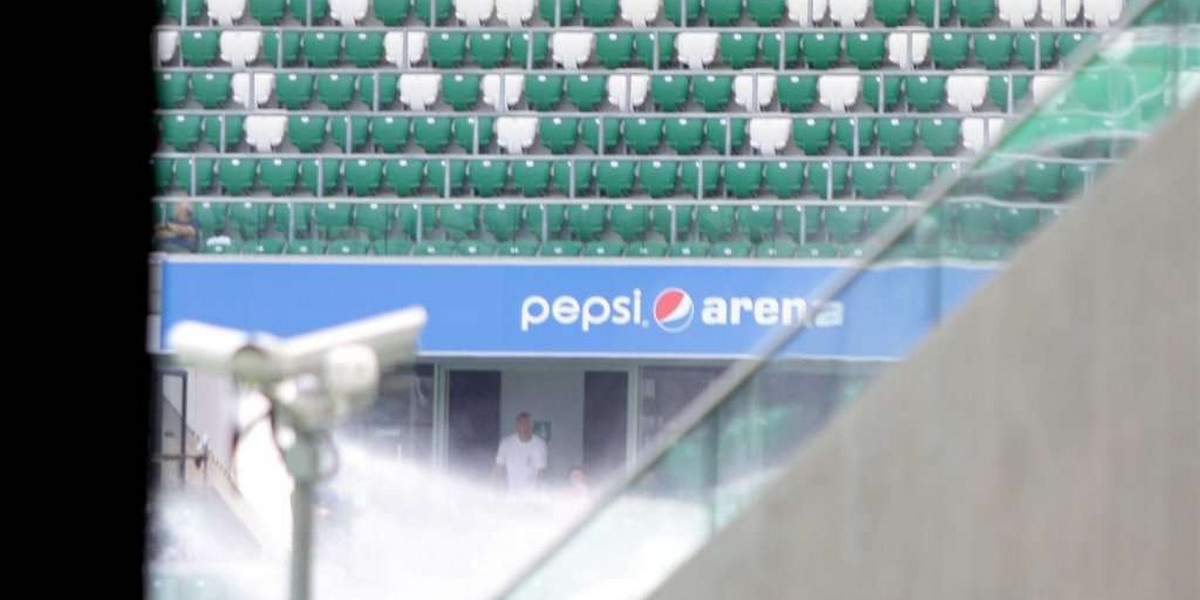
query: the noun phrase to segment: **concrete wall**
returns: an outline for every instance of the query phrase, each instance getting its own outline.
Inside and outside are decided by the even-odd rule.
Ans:
[[[523,411],[529,412],[534,421],[551,421],[551,437],[548,447],[547,483],[555,484],[564,482],[570,467],[583,462],[584,371],[571,369],[536,371],[514,370],[503,370],[501,377],[501,397],[500,424],[502,437],[513,433],[516,415]]]
[[[946,600],[1036,598],[1104,600],[1200,598],[1200,136],[1200,105],[1195,105],[1102,181],[1079,206],[1019,252],[1010,268],[987,284],[968,304],[820,434],[772,488],[651,596],[657,600],[816,598]]]

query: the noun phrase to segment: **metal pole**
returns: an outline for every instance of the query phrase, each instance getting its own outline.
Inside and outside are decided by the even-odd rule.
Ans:
[[[292,497],[293,523],[290,578],[290,600],[309,600],[311,596],[311,577],[313,530],[313,506],[314,488],[313,473],[293,472],[295,482]],[[303,459],[310,459],[314,472],[316,464],[315,447],[311,434],[300,434],[298,444],[291,451],[304,454]],[[292,466],[292,470],[296,471],[296,466]]]

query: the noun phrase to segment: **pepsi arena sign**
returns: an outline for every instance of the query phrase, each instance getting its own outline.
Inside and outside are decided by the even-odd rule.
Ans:
[[[643,311],[643,294],[641,289],[634,288],[631,294],[612,297],[590,296],[581,300],[575,296],[563,295],[550,299],[537,295],[526,296],[521,305],[520,328],[523,333],[548,323],[578,328],[585,333],[602,326],[628,326],[649,328],[651,321],[660,329],[669,333],[680,333],[692,326],[697,319],[697,305],[686,291],[677,287],[667,287],[655,296],[649,311]],[[740,326],[744,324],[762,326],[789,325],[803,323],[820,328],[841,326],[845,307],[839,302],[829,302],[815,314],[811,314],[809,301],[801,298],[707,296],[700,300],[698,320],[701,326]]]

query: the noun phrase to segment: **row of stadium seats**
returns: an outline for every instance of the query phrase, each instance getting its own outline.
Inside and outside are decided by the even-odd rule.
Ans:
[[[1095,34],[1074,32],[1056,34],[998,30],[978,33],[913,31],[888,33],[864,32],[845,35],[831,32],[762,34],[749,32],[611,33],[578,32],[530,33],[435,31],[333,33],[329,32],[298,32],[191,30],[183,31],[159,31],[156,48],[162,65],[176,61],[187,66],[210,66],[219,62],[238,67],[255,64],[284,67],[302,65],[316,68],[393,66],[400,68],[426,65],[446,70],[469,65],[485,68],[544,68],[552,64],[568,70],[590,66],[655,68],[655,43],[658,47],[657,69],[679,66],[691,69],[759,67],[829,69],[841,66],[876,69],[890,64],[906,68],[931,65],[943,70],[971,66],[1001,69],[1018,65],[1029,69],[1050,67]]]
[[[967,113],[983,110],[988,100],[1001,112],[1009,107],[1010,84],[1014,104],[1032,91],[1035,100],[1045,96],[1063,77],[1057,73],[988,76],[978,71],[963,70],[947,76],[910,71],[902,75],[860,75],[851,69],[821,76],[764,74],[731,76],[627,75],[523,75],[433,74],[379,74],[380,87],[376,93],[374,75],[288,73],[277,76],[270,73],[255,74],[254,91],[258,107],[268,105],[273,97],[279,109],[294,111],[318,108],[317,101],[330,111],[350,108],[356,95],[369,110],[377,102],[380,110],[392,110],[397,99],[411,111],[437,110],[440,102],[457,111],[523,109],[522,105],[539,112],[576,110],[590,112],[604,108],[636,110],[648,106],[662,112],[747,110],[756,112],[770,110],[777,100],[779,109],[789,112],[847,112],[861,104],[873,111],[899,112],[952,110]],[[203,109],[225,108],[230,101],[248,108],[250,79],[247,73],[199,73],[189,74],[176,72],[158,75],[158,104],[164,109],[182,108],[191,96]],[[1101,88],[1093,101],[1107,104],[1109,95]]]
[[[460,196],[469,192],[477,197],[570,195],[573,176],[575,197],[696,197],[699,187],[705,198],[721,197],[722,186],[727,197],[788,199],[807,194],[817,197],[877,199],[891,195],[914,198],[939,175],[959,168],[952,162],[908,162],[780,161],[749,162],[740,161],[675,161],[662,159],[577,161],[572,175],[571,162],[518,160],[428,161],[413,159],[339,161],[327,158],[321,166],[317,160],[273,159],[260,161],[235,159],[197,159],[195,181],[197,195],[203,195],[219,182],[221,195],[238,196],[266,189],[276,196],[290,195],[298,189],[317,194],[319,176],[323,178],[322,195],[329,196],[343,184],[348,195],[377,196],[389,191],[399,197]],[[1030,198],[1048,203],[1080,189],[1099,166],[1091,164],[1030,161],[1015,163],[966,185],[1000,199]],[[190,162],[154,159],[159,192],[190,188],[193,174]]]
[[[534,117],[380,117],[332,118],[305,116],[251,116],[245,119],[226,117],[223,144],[227,152],[238,148],[243,140],[253,149],[262,152],[282,151],[285,141],[298,152],[311,153],[327,150],[327,144],[357,152],[405,153],[422,151],[433,154],[458,151],[475,154],[493,154],[502,149],[509,154],[538,154],[535,144],[555,155],[578,154],[585,148],[597,153],[614,154],[622,142],[630,153],[665,155],[667,148],[680,155],[693,155],[707,148],[721,154],[741,154],[747,149],[762,155],[821,155],[837,146],[848,154],[855,155],[854,130],[858,126],[857,155],[868,155],[877,142],[879,152],[894,155],[914,154],[922,148],[935,155],[951,155],[963,149],[977,151],[998,135],[1005,121],[1001,118],[914,118],[898,116],[881,118],[769,117],[733,120],[732,130],[727,119],[702,119],[642,117],[616,118]],[[220,117],[206,117],[203,127],[201,117],[179,115],[162,120],[163,142],[180,152],[193,151],[203,139],[217,149],[222,145]]]
[[[222,204],[205,202],[196,204],[194,219],[204,237],[223,236],[247,240],[281,236],[292,227],[296,238],[332,240],[344,239],[368,242],[418,238],[454,240],[481,239],[504,241],[527,239],[563,239],[620,241],[705,239],[712,242],[720,241],[789,239],[805,242],[820,240],[839,243],[861,241],[904,212],[904,207],[895,205],[865,206],[840,203],[826,207],[812,205],[772,206],[753,204],[704,203],[696,205],[592,204],[418,204],[339,203],[305,204],[289,204],[245,203]],[[976,201],[965,201],[943,207],[927,216],[946,240],[980,243],[1018,241],[1034,230],[1040,222],[1057,217],[1058,210],[1004,206]]]
[[[577,22],[590,27],[605,27],[621,21],[640,28],[663,21],[682,26],[685,12],[688,25],[731,26],[745,21],[768,27],[786,22],[802,25],[829,22],[848,27],[863,23],[870,13],[876,21],[891,27],[906,24],[914,17],[920,23],[932,27],[936,18],[942,26],[956,20],[966,26],[983,26],[999,22],[1021,27],[1037,19],[1056,24],[1075,22],[1081,15],[1089,23],[1106,27],[1121,16],[1124,0],[914,0],[699,0],[287,0],[162,0],[165,15],[176,22],[182,21],[186,1],[187,23],[195,24],[204,15],[211,22],[227,25],[255,22],[270,25],[293,20],[302,24],[312,23],[330,22],[349,27],[374,21],[393,27],[413,22],[477,26],[495,21],[515,27],[531,23],[535,16],[547,25],[568,25]]]

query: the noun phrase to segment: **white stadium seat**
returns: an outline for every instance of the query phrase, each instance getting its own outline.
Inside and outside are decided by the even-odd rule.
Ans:
[[[961,112],[973,112],[982,105],[986,96],[988,77],[985,72],[974,70],[963,69],[958,70],[947,78],[946,88],[947,102]]]
[[[577,69],[581,65],[586,64],[590,57],[594,43],[594,34],[589,32],[559,32],[552,35],[550,42],[554,62],[566,69]]]
[[[255,73],[254,80],[254,106],[262,106],[269,101],[274,90],[276,79],[274,73]],[[232,91],[233,101],[249,109],[251,103],[250,92],[251,82],[249,73],[234,73],[232,80]]]
[[[830,0],[830,15],[832,19],[843,27],[853,27],[865,19],[868,7],[868,0]]]
[[[1060,27],[1070,22],[1074,22],[1079,16],[1081,9],[1081,0],[1041,0],[1041,15],[1044,20],[1051,23],[1053,26]]]
[[[398,84],[401,102],[413,110],[427,110],[429,106],[435,103],[440,92],[441,74],[433,74],[421,73],[417,74],[409,73],[400,75]]]
[[[891,63],[906,68],[923,64],[927,58],[930,41],[930,34],[926,32],[919,32],[910,29],[891,33],[887,37],[888,58]],[[911,63],[908,62],[911,50]],[[908,45],[911,37],[911,49]]]
[[[246,0],[207,0],[208,16],[217,24],[223,26],[230,26],[242,18],[245,12],[246,4]]]
[[[776,154],[786,146],[791,132],[791,120],[787,118],[753,118],[749,120],[748,129],[751,147],[763,155],[772,156]]]
[[[497,74],[488,74],[483,77],[482,83],[483,99],[485,103],[498,110],[502,110],[501,101],[501,76]],[[503,92],[505,107],[512,107],[518,103],[523,92],[524,76],[520,74],[505,74],[503,80],[504,88]]]
[[[622,110],[640,107],[646,100],[649,84],[649,76],[642,74],[622,74],[609,75],[606,85],[609,103]]]
[[[1003,118],[967,118],[962,121],[961,132],[964,147],[973,152],[978,153],[997,140],[1005,123]]]
[[[1096,26],[1105,27],[1109,26],[1120,18],[1124,5],[1124,0],[1083,0],[1083,12],[1086,20]]]
[[[407,57],[408,65],[404,64],[405,54],[404,41],[405,33],[393,31],[386,34],[384,39],[385,55],[386,61],[401,68],[419,63],[424,56],[426,45],[426,33],[419,31],[408,31],[407,36],[408,40]]]
[[[179,31],[158,31],[156,39],[156,51],[160,64],[168,63],[176,54],[179,42]]]
[[[818,90],[820,103],[834,112],[844,112],[850,107],[857,103],[861,84],[861,78],[857,73],[843,72],[839,74],[821,75],[818,80]]]
[[[499,146],[511,154],[522,154],[524,150],[532,146],[536,136],[537,128],[537,117],[498,117],[494,124],[495,133]]]
[[[691,69],[702,69],[714,60],[718,46],[719,34],[715,32],[682,32],[677,34],[675,43],[678,60],[687,67]]]
[[[470,27],[477,27],[491,19],[494,9],[494,0],[455,0],[455,15],[461,21],[463,25]]]
[[[287,127],[287,116],[280,114],[255,114],[246,117],[244,127],[246,142],[258,152],[271,152],[282,143]]]
[[[329,0],[329,6],[330,16],[341,25],[349,27],[355,26],[366,17],[369,6],[369,0]]]
[[[1000,19],[1014,26],[1024,26],[1036,17],[1038,10],[1038,0],[997,0],[997,13]]]
[[[260,50],[262,38],[262,31],[223,31],[220,36],[219,42],[220,46],[220,57],[222,61],[235,67],[242,67],[257,60]]]
[[[496,17],[511,27],[519,27],[532,18],[535,4],[534,0],[496,0]]]
[[[749,110],[755,110],[768,105],[773,101],[776,85],[776,76],[767,72],[763,72],[755,74],[742,74],[735,77],[733,86],[735,103]],[[753,106],[757,94],[758,106]]]
[[[800,25],[805,26],[820,22],[824,20],[828,10],[828,0],[807,0],[787,0],[786,4],[787,8],[788,18],[792,21]]]
[[[1031,89],[1033,98],[1035,102],[1041,102],[1053,94],[1056,89],[1062,81],[1062,74],[1057,74],[1045,73],[1032,76]]]
[[[635,27],[645,27],[656,20],[660,9],[659,0],[619,0],[620,13],[622,18],[630,23]]]

